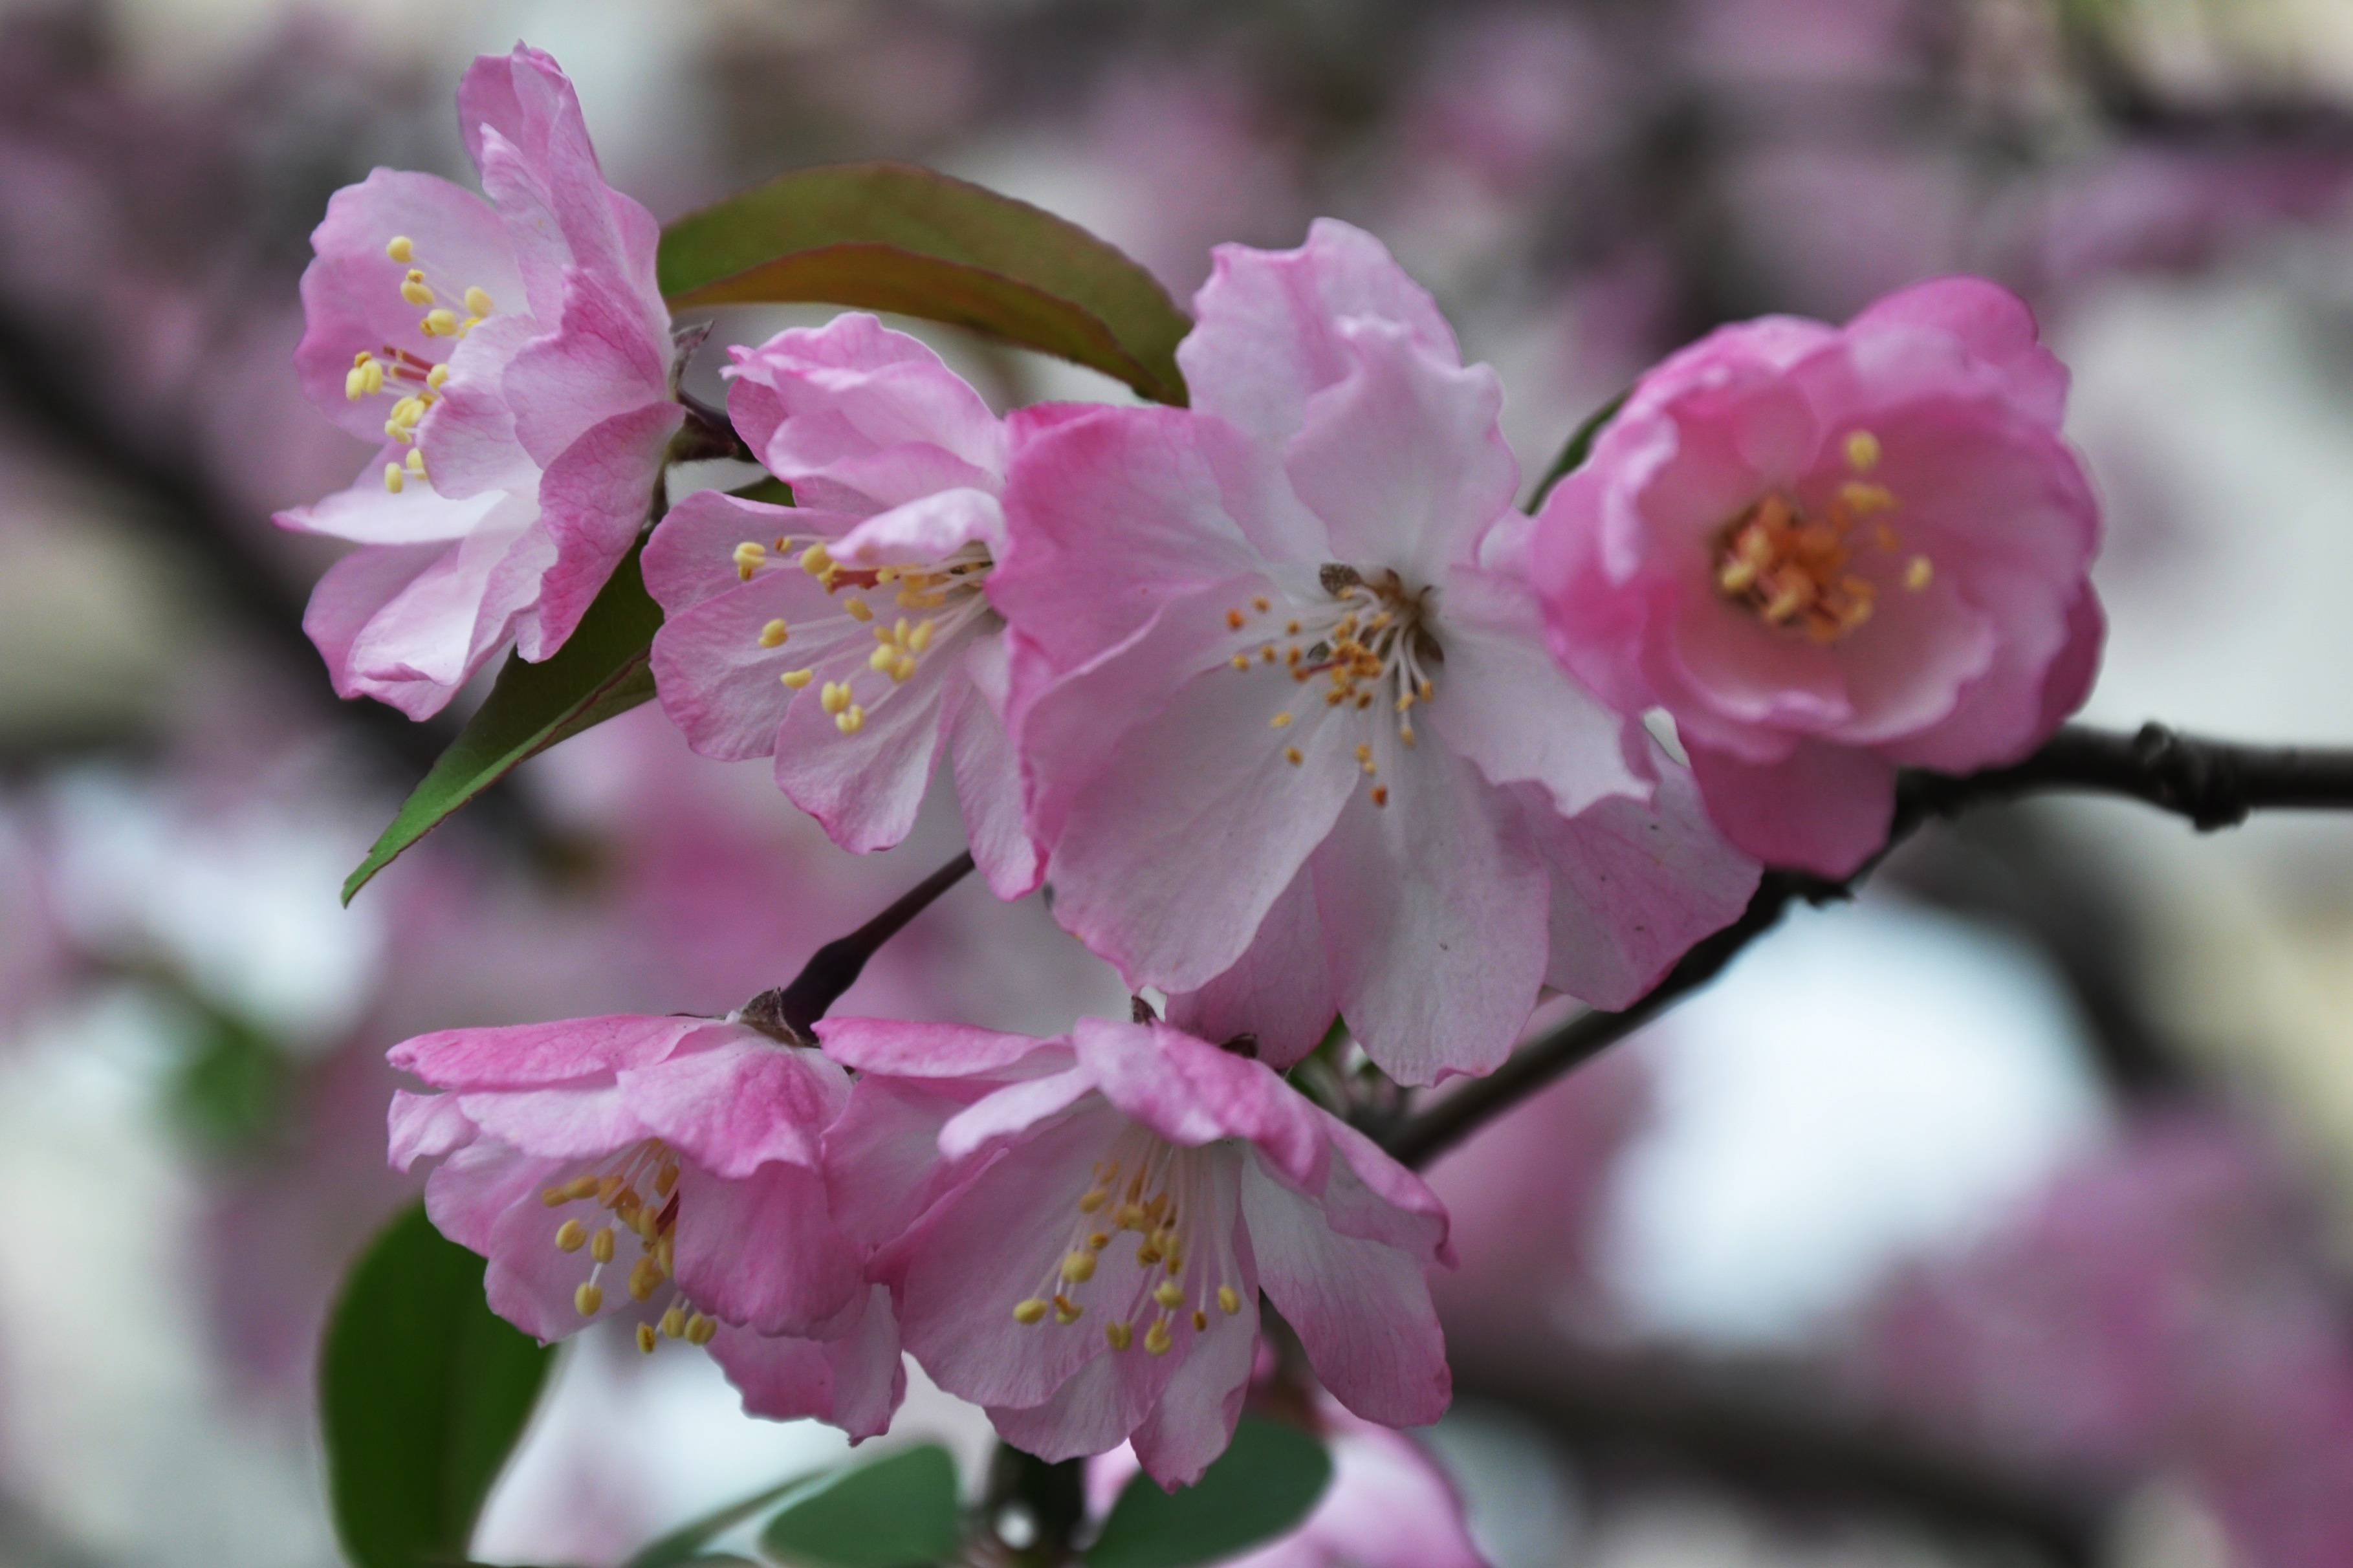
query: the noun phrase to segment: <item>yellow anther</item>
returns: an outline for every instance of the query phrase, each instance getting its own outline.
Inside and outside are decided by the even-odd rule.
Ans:
[[[849,687],[845,683],[827,682],[821,689],[820,700],[823,710],[829,715],[839,715],[849,706],[850,695]]]
[[[1283,753],[1286,760],[1290,764],[1296,766],[1302,764],[1303,761],[1303,755],[1297,747],[1286,747]]]
[[[1410,750],[1416,743],[1416,732],[1409,723],[1399,726],[1399,738],[1402,744]]]
[[[783,672],[779,677],[781,684],[790,689],[798,690],[805,689],[814,681],[814,671],[808,668]]]
[[[927,617],[916,625],[905,635],[904,645],[912,653],[920,655],[927,649],[934,634],[935,623]]]
[[[615,1233],[610,1226],[604,1226],[596,1231],[590,1238],[590,1255],[598,1264],[610,1263],[615,1256],[616,1241]]]
[[[462,337],[468,333],[475,327],[480,324],[481,317],[470,316],[459,323],[456,335]]]
[[[657,1341],[654,1328],[649,1324],[639,1323],[636,1330],[636,1341],[638,1347],[642,1353],[650,1355],[656,1348]]]
[[[1054,1299],[1055,1318],[1058,1324],[1066,1326],[1077,1321],[1083,1314],[1082,1306],[1066,1296],[1058,1293]]]
[[[1278,658],[1276,648],[1271,644],[1261,647],[1261,659],[1263,663],[1270,665],[1276,663]]]
[[[369,394],[368,376],[369,364],[356,365],[347,373],[344,388],[347,401],[356,402]]]
[[[1060,1270],[1061,1278],[1067,1282],[1082,1283],[1092,1279],[1095,1273],[1097,1258],[1094,1253],[1082,1249],[1069,1252],[1061,1261]]]
[[[1370,793],[1371,803],[1377,807],[1385,807],[1388,799],[1388,790],[1387,785],[1377,785]]]
[[[895,684],[900,684],[911,678],[917,668],[917,662],[913,657],[902,654],[888,674]]]
[[[1191,1314],[1193,1327],[1197,1332],[1206,1330],[1208,1321],[1207,1312],[1197,1308]]]
[[[552,1187],[543,1191],[542,1199],[544,1205],[550,1208],[559,1207],[568,1200],[566,1194],[561,1187]]]
[[[682,1308],[673,1305],[666,1310],[660,1320],[660,1331],[665,1336],[673,1340],[681,1338],[685,1331],[686,1315]]]
[[[821,575],[832,567],[833,563],[822,542],[815,542],[807,547],[799,556],[799,564],[804,571],[812,575]]]
[[[865,719],[865,711],[861,705],[853,704],[845,711],[836,717],[837,731],[844,734],[856,734],[862,729]]]
[[[1904,579],[1905,587],[1914,593],[1925,590],[1933,580],[1934,569],[1931,561],[1925,555],[1915,555],[1906,565]]]
[[[1145,1212],[1141,1205],[1133,1202],[1123,1203],[1113,1213],[1113,1223],[1121,1228],[1142,1228],[1145,1222]]]
[[[394,262],[405,265],[412,259],[414,248],[412,240],[405,236],[396,236],[386,244],[385,254]]]
[[[1092,1213],[1097,1211],[1109,1197],[1108,1190],[1101,1185],[1090,1189],[1082,1195],[1078,1205],[1082,1213]]]
[[[425,281],[421,271],[412,269],[406,274],[400,289],[403,300],[413,307],[430,307],[436,299],[433,290]]]
[[[410,474],[421,479],[425,477],[426,469],[424,455],[420,448],[412,447],[405,454],[404,466]]]
[[[602,1179],[595,1175],[581,1175],[565,1184],[563,1189],[567,1201],[577,1201],[596,1194],[602,1184]]]
[[[641,1302],[648,1300],[662,1282],[662,1275],[659,1264],[649,1256],[641,1258],[632,1266],[628,1280],[628,1291],[634,1300]]]
[[[470,315],[478,319],[493,314],[493,302],[491,297],[479,286],[467,288],[464,297],[465,307]]]
[[[887,673],[892,670],[897,664],[900,655],[894,647],[885,645],[873,649],[869,658],[869,668],[879,673]]]
[[[871,607],[861,599],[854,596],[843,600],[843,607],[852,618],[863,623],[871,621],[873,613]]]
[[[658,1194],[666,1197],[675,1188],[681,1174],[681,1166],[674,1162],[664,1163],[656,1173],[655,1188]]]
[[[698,1346],[707,1345],[716,1335],[719,1326],[715,1320],[698,1312],[691,1318],[687,1327],[685,1337],[689,1343]]]
[[[1894,493],[1883,485],[1863,481],[1850,481],[1841,487],[1840,498],[1850,511],[1858,517],[1892,510],[1898,504]]]
[[[611,1206],[617,1202],[626,1184],[625,1178],[616,1173],[598,1178],[593,1190],[599,1203],[607,1206]]]
[[[576,1288],[574,1298],[576,1313],[583,1317],[592,1317],[600,1310],[603,1303],[603,1292],[601,1287],[592,1282],[584,1282]]]
[[[1287,727],[1293,721],[1293,716],[1286,711],[1276,714],[1270,721],[1271,728],[1280,730]]]
[[[567,1219],[561,1225],[555,1236],[555,1245],[561,1250],[567,1253],[577,1252],[586,1244],[587,1237],[586,1228],[579,1219]]]
[[[1354,754],[1359,764],[1369,764],[1372,760],[1370,747],[1365,743],[1358,743],[1354,750]]]
[[[1107,1247],[1111,1238],[1108,1233],[1099,1231],[1091,1234],[1087,1239],[1087,1247],[1099,1252]]]
[[[1026,1326],[1034,1325],[1043,1321],[1049,1310],[1049,1303],[1042,1299],[1031,1298],[1018,1302],[1013,1310],[1013,1317],[1017,1322]]]
[[[1123,1321],[1114,1321],[1105,1324],[1105,1338],[1111,1349],[1115,1352],[1124,1352],[1131,1345],[1133,1333],[1132,1325]]]
[[[733,550],[732,557],[739,580],[748,582],[769,553],[766,547],[756,541],[747,541],[739,543]]]
[[[1240,1296],[1233,1287],[1222,1284],[1217,1290],[1216,1298],[1220,1310],[1229,1316],[1238,1313],[1241,1305]]]
[[[1148,1239],[1139,1247],[1136,1255],[1136,1263],[1148,1268],[1158,1264],[1163,1258],[1164,1253],[1152,1240]]]
[[[1172,1338],[1166,1320],[1155,1321],[1147,1331],[1145,1339],[1145,1346],[1148,1353],[1155,1356],[1165,1354],[1172,1346]]]
[[[1881,443],[1873,433],[1858,429],[1847,437],[1844,448],[1846,460],[1850,468],[1857,473],[1868,472],[1878,465],[1883,455]]]
[[[404,487],[403,469],[399,463],[386,463],[384,471],[384,485],[388,493],[396,495],[402,492]]]
[[[1245,617],[1240,609],[1229,609],[1225,616],[1229,629],[1236,630],[1241,629],[1245,623]]]
[[[1182,1305],[1184,1294],[1180,1286],[1172,1280],[1164,1282],[1153,1291],[1154,1300],[1164,1308],[1173,1310]]]
[[[448,363],[435,364],[427,373],[426,378],[426,385],[430,390],[438,392],[445,385],[449,377],[450,372]]]
[[[878,585],[887,585],[897,580],[902,574],[900,568],[893,566],[885,566],[876,569],[874,575]]]
[[[788,637],[788,625],[783,618],[769,620],[764,626],[758,636],[758,644],[765,648],[775,648],[785,644]]]
[[[1237,672],[1247,672],[1250,668],[1250,661],[1247,655],[1238,653],[1230,658],[1229,664]]]
[[[420,322],[420,330],[427,337],[444,336],[455,336],[459,334],[459,320],[454,310],[445,308],[437,308],[427,312]]]

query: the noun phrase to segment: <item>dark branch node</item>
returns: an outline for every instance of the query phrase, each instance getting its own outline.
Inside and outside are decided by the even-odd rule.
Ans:
[[[813,1026],[859,978],[865,964],[880,948],[936,899],[974,869],[974,858],[968,850],[951,860],[859,929],[819,948],[790,984],[758,994],[737,1014],[738,1020],[785,1043],[803,1046],[814,1044]]]

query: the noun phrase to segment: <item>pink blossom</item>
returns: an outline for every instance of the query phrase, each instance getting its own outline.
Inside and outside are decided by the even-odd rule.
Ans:
[[[1004,422],[923,343],[855,312],[817,329],[787,330],[756,350],[734,349],[729,408],[739,433],[802,504],[787,509],[710,491],[688,497],[661,522],[644,555],[648,584],[667,615],[652,659],[663,707],[699,753],[727,760],[773,754],[776,784],[845,847],[862,853],[899,844],[912,828],[937,761],[948,757],[976,860],[999,896],[1016,898],[1037,887],[1040,863],[1021,821],[1018,776],[998,711],[1007,682],[1004,625],[983,591],[1006,542],[999,492],[1011,450],[1062,411],[1029,409]]]
[[[1324,1394],[1314,1405],[1314,1419],[1334,1463],[1332,1479],[1319,1502],[1296,1529],[1239,1556],[1221,1561],[1221,1568],[1485,1568],[1486,1561],[1469,1536],[1460,1499],[1446,1477],[1415,1440],[1404,1434],[1359,1418]],[[1090,1510],[1098,1517],[1107,1516],[1120,1491],[1139,1468],[1132,1449],[1125,1447],[1090,1462],[1085,1478]]]
[[[1179,1019],[1216,1037],[1248,1030],[1279,1067],[1313,1047],[1337,1008],[1381,1067],[1410,1083],[1495,1067],[1548,983],[1605,1007],[1635,998],[1694,941],[1736,916],[1753,889],[1757,868],[1709,829],[1685,781],[1629,721],[1609,711],[1546,654],[1537,605],[1494,526],[1511,513],[1518,470],[1496,425],[1502,391],[1488,367],[1465,368],[1433,302],[1368,235],[1327,219],[1293,252],[1222,247],[1181,353],[1192,410],[1113,409],[1061,423],[1017,453],[1008,487],[1008,547],[988,591],[1015,630],[1013,721],[1032,831],[1050,848],[1056,917],[1136,984],[1190,994]]]
[[[2099,534],[2099,511],[2082,462],[2059,434],[2068,378],[2020,300],[1985,281],[1950,278],[1890,296],[1841,329],[1790,317],[1723,328],[1650,373],[1578,472],[1556,487],[1535,522],[1531,555],[1556,652],[1621,712],[1663,707],[1675,721],[1711,816],[1735,844],[1767,861],[1844,877],[1884,842],[1899,766],[1961,772],[2017,760],[2082,702],[2095,668],[2104,621],[2086,576]]]
[[[849,1096],[848,1076],[816,1050],[786,1047],[742,1025],[694,1016],[617,1016],[426,1034],[394,1047],[389,1060],[443,1093],[396,1092],[390,1114],[391,1162],[404,1171],[422,1157],[445,1156],[427,1182],[427,1212],[443,1234],[489,1258],[485,1289],[493,1310],[545,1342],[606,1317],[635,1317],[638,1346],[650,1352],[663,1337],[708,1345],[756,1415],[822,1417],[861,1437],[883,1429],[904,1387],[889,1300],[865,1281],[862,1247],[831,1217],[820,1157],[820,1133]]]
[[[1068,1036],[1043,1041],[952,1026],[832,1019],[817,1026],[829,1055],[864,1073],[826,1150],[835,1192],[881,1194],[852,1225],[907,1226],[874,1257],[873,1275],[892,1285],[907,1347],[944,1389],[986,1406],[1007,1441],[1049,1460],[1104,1452],[1130,1439],[1147,1471],[1166,1486],[1193,1481],[1229,1442],[1254,1366],[1261,1289],[1293,1328],[1326,1387],[1359,1415],[1397,1426],[1430,1422],[1444,1410],[1451,1386],[1426,1270],[1451,1261],[1443,1209],[1420,1181],[1261,1065],[1163,1025],[1081,1021]]]
[[[682,411],[672,396],[673,342],[654,272],[658,228],[645,208],[605,184],[570,83],[546,55],[519,46],[511,56],[478,58],[459,88],[459,127],[489,200],[431,175],[381,169],[332,197],[301,284],[308,325],[295,363],[310,399],[345,429],[381,446],[353,488],[277,518],[285,528],[348,539],[360,545],[321,579],[305,621],[343,696],[371,695],[418,718],[438,710],[472,673],[510,644],[533,661],[555,652],[637,536]]]

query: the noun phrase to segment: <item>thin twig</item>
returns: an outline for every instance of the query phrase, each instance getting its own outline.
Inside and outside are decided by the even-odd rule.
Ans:
[[[1887,839],[1877,855],[1852,877],[1841,882],[1796,872],[1768,870],[1741,917],[1693,947],[1651,991],[1623,1012],[1587,1012],[1523,1047],[1494,1073],[1452,1090],[1380,1135],[1384,1148],[1408,1165],[1423,1165],[1481,1125],[1614,1044],[1719,974],[1741,951],[1775,926],[1793,902],[1826,903],[1849,899],[1862,878],[1924,822],[1988,803],[2063,790],[2134,798],[2189,819],[2202,831],[2238,824],[2257,809],[2353,809],[2353,749],[2249,746],[2192,738],[2152,723],[2131,735],[2070,724],[2020,763],[1964,776],[1908,773],[1902,778]]]
[[[913,919],[975,868],[975,859],[968,850],[952,859],[856,931],[825,944],[815,952],[790,984],[757,994],[738,1015],[740,1020],[790,1044],[813,1044],[812,1026],[856,981],[873,954]]]

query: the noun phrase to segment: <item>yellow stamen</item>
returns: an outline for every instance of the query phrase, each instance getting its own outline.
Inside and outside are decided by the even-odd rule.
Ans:
[[[1904,581],[1906,588],[1914,593],[1925,590],[1933,580],[1934,571],[1933,564],[1926,555],[1915,555],[1906,565]]]
[[[426,378],[426,384],[429,390],[438,392],[446,384],[450,374],[448,365],[445,363],[434,365],[428,372]]]
[[[865,711],[861,705],[852,704],[846,711],[837,716],[836,721],[838,731],[844,734],[855,734],[862,729],[865,719]]]
[[[1184,1297],[1182,1288],[1172,1280],[1164,1282],[1153,1291],[1154,1300],[1164,1308],[1174,1310],[1182,1304]]]
[[[1060,1263],[1060,1275],[1067,1282],[1082,1283],[1092,1279],[1095,1272],[1097,1260],[1094,1253],[1084,1250],[1074,1250],[1066,1255]]]
[[[583,1282],[575,1290],[574,1300],[576,1312],[583,1317],[592,1317],[599,1311],[603,1303],[603,1292],[601,1287],[592,1282]]]
[[[814,679],[814,671],[808,668],[783,672],[778,679],[785,687],[796,690],[806,689]]]
[[[493,302],[491,296],[479,286],[467,288],[464,296],[465,307],[470,315],[479,320],[493,313]]]
[[[1049,1303],[1042,1299],[1031,1298],[1018,1302],[1012,1310],[1015,1321],[1026,1326],[1034,1325],[1043,1321],[1049,1310]]]
[[[654,1352],[657,1343],[655,1331],[651,1325],[640,1323],[636,1328],[636,1340],[638,1347],[642,1353],[649,1355]]]
[[[849,706],[850,699],[849,688],[846,684],[836,682],[827,682],[821,689],[820,700],[823,710],[829,715],[839,716]]]
[[[660,1330],[665,1336],[673,1340],[681,1338],[685,1331],[686,1315],[681,1308],[674,1305],[665,1310],[660,1321]]]
[[[747,541],[738,544],[733,552],[733,559],[739,580],[748,582],[769,553],[765,546],[755,541]]]
[[[774,648],[783,645],[788,640],[788,625],[783,618],[769,620],[764,626],[758,636],[758,644],[765,648]]]
[[[871,607],[861,599],[852,596],[843,601],[843,607],[852,618],[863,623],[871,621],[873,613]]]
[[[1856,430],[1846,438],[1844,452],[1848,466],[1857,473],[1867,473],[1877,466],[1883,455],[1881,443],[1873,433],[1864,430]]]
[[[1054,1300],[1055,1317],[1058,1324],[1066,1326],[1077,1321],[1082,1314],[1082,1307],[1065,1295],[1057,1294]]]
[[[402,299],[410,305],[422,308],[432,305],[435,298],[433,290],[424,280],[424,274],[419,270],[412,269],[406,274],[400,289]]]
[[[406,236],[396,236],[388,242],[385,251],[388,258],[396,263],[406,265],[413,258],[413,241]]]
[[[610,1263],[615,1256],[616,1239],[614,1231],[609,1226],[596,1230],[590,1239],[590,1253],[595,1261],[600,1264]]]
[[[685,1336],[688,1342],[697,1346],[707,1345],[716,1335],[719,1326],[718,1321],[697,1311],[689,1321]]]
[[[1221,1311],[1229,1315],[1238,1314],[1241,1304],[1240,1295],[1232,1286],[1220,1285],[1217,1292],[1217,1300]]]
[[[1105,1324],[1105,1336],[1110,1348],[1115,1352],[1123,1352],[1131,1346],[1133,1331],[1132,1326],[1124,1321],[1115,1321]]]
[[[1272,718],[1270,722],[1271,728],[1279,730],[1288,727],[1293,721],[1293,716],[1286,711],[1279,713]]]
[[[1171,1348],[1172,1339],[1166,1321],[1155,1321],[1146,1331],[1145,1344],[1147,1352],[1155,1356],[1164,1354]]]
[[[458,335],[459,319],[454,311],[446,308],[437,308],[427,312],[419,323],[422,333],[427,337]]]
[[[401,494],[404,487],[403,470],[399,463],[386,463],[384,472],[385,488],[390,494]]]
[[[405,454],[404,466],[410,474],[421,479],[425,477],[426,470],[424,456],[420,448],[412,447]]]
[[[577,1252],[587,1241],[587,1230],[578,1218],[565,1220],[560,1226],[555,1237],[555,1246],[565,1253]]]

